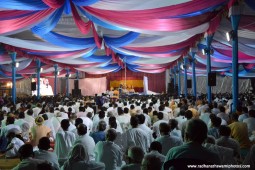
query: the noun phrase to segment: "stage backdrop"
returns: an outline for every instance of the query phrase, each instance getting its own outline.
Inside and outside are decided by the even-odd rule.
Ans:
[[[126,74],[127,80],[127,84],[128,86],[128,81],[131,80],[131,82],[135,80],[139,80],[142,84],[142,86],[134,87],[135,91],[138,92],[142,92],[144,91],[143,86],[143,79],[145,75],[148,79],[148,90],[151,91],[159,93],[165,92],[166,90],[166,86],[165,82],[166,80],[165,76],[165,72],[161,73],[153,74],[138,72],[133,72],[129,70],[128,69]],[[114,72],[106,74],[100,75],[85,74],[85,77],[88,78],[95,78],[106,77],[107,81],[107,90],[109,90],[111,86],[110,83],[112,81],[118,81],[125,82],[125,71],[124,69],[114,73]]]

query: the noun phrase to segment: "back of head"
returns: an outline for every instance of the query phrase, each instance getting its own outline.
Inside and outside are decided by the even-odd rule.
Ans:
[[[105,121],[100,121],[98,124],[98,130],[101,131],[105,131],[107,125]]]
[[[155,150],[159,152],[160,153],[162,153],[162,147],[161,143],[157,141],[153,141],[150,145],[150,151]]]
[[[65,131],[67,131],[70,125],[70,123],[68,119],[63,119],[61,122],[61,128]]]
[[[158,116],[157,116],[159,120],[162,120],[163,118],[164,117],[162,112],[158,112]]]
[[[216,117],[212,119],[211,118],[212,125],[215,127],[219,127],[220,126],[222,121],[221,118],[217,117]]]
[[[109,123],[110,127],[116,129],[117,127],[116,117],[112,116],[110,117],[109,118]]]
[[[92,114],[93,113],[89,112],[87,113],[87,117],[91,119],[92,118]]]
[[[28,115],[32,116],[33,114],[33,110],[31,109],[30,108],[27,112],[27,116]]]
[[[109,129],[106,134],[106,140],[110,141],[114,141],[115,140],[117,136],[117,132],[113,129]]]
[[[99,118],[101,119],[105,118],[105,112],[101,110],[99,113]]]
[[[249,110],[249,117],[251,117],[255,118],[255,110]]]
[[[43,120],[48,120],[48,118],[47,114],[42,114],[42,117],[45,119]]]
[[[131,146],[128,150],[128,157],[131,161],[132,163],[136,163],[141,164],[142,160],[144,156],[144,152],[143,152],[142,148],[141,148],[137,146]]]
[[[78,135],[81,135],[79,136],[84,135],[87,133],[87,126],[84,124],[82,123],[77,126],[77,131]]]
[[[73,148],[69,155],[69,163],[71,164],[75,162],[82,161],[88,162],[89,160],[89,156],[88,151],[84,148],[82,144],[75,144]]]
[[[231,131],[230,127],[229,127],[225,125],[221,125],[219,128],[219,132],[220,136],[224,136],[229,137],[231,133]]]
[[[83,123],[83,119],[81,118],[77,118],[75,121],[75,125],[77,128],[78,125]]]
[[[192,119],[190,120],[189,120],[185,130],[185,138],[187,141],[191,141],[197,143],[202,144],[207,137],[207,135],[208,129],[207,131],[207,126],[202,120],[198,119]]]
[[[145,122],[145,116],[142,114],[138,115],[137,116],[139,120],[139,124],[144,124]]]
[[[192,111],[190,110],[186,110],[185,112],[185,116],[189,121],[193,116]]]
[[[124,113],[127,114],[129,113],[129,110],[126,106],[124,109]]]
[[[50,149],[50,141],[48,137],[42,137],[39,141],[38,148],[42,150],[46,150]]]
[[[139,118],[138,120],[137,116],[131,116],[130,121],[130,126],[131,124],[132,128],[136,128],[137,127],[139,123]]]
[[[160,123],[159,127],[160,133],[164,135],[168,135],[170,131],[170,128],[168,124],[163,122],[164,123]]]
[[[162,164],[161,159],[156,155],[149,154],[145,155],[142,161],[142,163],[141,170],[160,170],[162,168]]]
[[[20,156],[21,161],[23,159],[25,159],[33,156],[33,146],[30,144],[26,144],[22,145],[19,149],[18,152]]]
[[[12,116],[8,116],[6,120],[6,124],[10,125],[8,124],[14,124],[15,120],[16,119]]]
[[[170,129],[172,130],[176,128],[177,128],[178,124],[178,121],[174,119],[170,119],[169,122]]]
[[[117,109],[118,115],[122,115],[123,114],[123,110],[122,107],[118,107]]]
[[[19,112],[18,118],[21,119],[25,118],[25,116],[24,112]]]

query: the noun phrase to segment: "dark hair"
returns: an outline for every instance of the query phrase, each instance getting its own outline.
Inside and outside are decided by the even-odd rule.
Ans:
[[[162,120],[164,116],[162,112],[158,112],[158,115],[157,116],[159,120]]]
[[[14,124],[15,120],[15,118],[11,116],[8,116],[6,120],[6,123],[10,124]]]
[[[77,118],[75,121],[75,125],[77,128],[78,125],[83,123],[83,119],[81,118]]]
[[[163,122],[164,123],[160,123],[159,127],[160,133],[162,133],[166,135],[169,134],[170,130],[170,128],[168,124]]]
[[[19,112],[18,118],[23,119],[21,118],[25,118],[25,116],[24,112]]]
[[[100,112],[99,110],[99,118],[102,119],[105,117],[105,112],[101,110]]]
[[[168,125],[169,123],[170,129],[171,130],[172,130],[176,128],[177,128],[178,124],[178,121],[175,119],[170,119]]]
[[[131,116],[130,120],[130,124],[132,127],[133,128],[137,127],[139,123],[139,120],[137,116]]]
[[[64,131],[67,131],[70,125],[70,123],[68,119],[63,119],[61,122],[61,126]]]
[[[32,156],[33,154],[33,146],[30,144],[26,144],[22,145],[19,149],[18,152],[20,156],[20,158],[21,160]]]
[[[110,141],[114,141],[115,140],[117,136],[117,132],[113,129],[109,129],[106,134],[106,139]]]
[[[47,114],[42,114],[42,116],[44,120],[48,120],[48,118]]]
[[[32,116],[33,114],[33,110],[31,109],[30,108],[27,112],[27,116],[28,115]]]
[[[255,118],[255,110],[249,110],[249,116]]]
[[[78,135],[85,135],[87,132],[87,126],[85,124],[81,123],[77,126],[77,131]]]
[[[220,106],[219,108],[220,112],[224,112],[225,114],[225,107],[224,106]]]
[[[126,106],[124,109],[124,113],[126,114],[129,113],[129,110]]]
[[[112,117],[109,117],[109,126],[112,128],[116,129],[117,128],[117,124],[116,119],[114,116],[110,116]]]
[[[145,116],[142,114],[138,115],[137,115],[139,122],[139,124],[143,124],[145,121]]]
[[[198,119],[190,119],[187,124],[186,130],[185,131],[185,135],[186,139],[188,139],[194,142],[196,142],[200,144],[202,144],[205,140],[207,137],[207,135],[208,131],[207,126],[202,120]]]
[[[193,116],[192,111],[190,110],[186,110],[185,112],[185,116],[188,120],[192,118]]]
[[[219,127],[220,126],[222,121],[221,118],[217,117],[213,118],[211,120],[213,126],[215,127]]]
[[[122,115],[123,114],[123,110],[122,107],[118,107],[117,109],[118,115]]]
[[[222,136],[230,136],[231,132],[231,131],[230,127],[229,127],[225,125],[221,125],[219,128],[219,134]]]
[[[101,131],[105,131],[106,127],[106,122],[104,121],[99,121],[98,126],[98,130]]]
[[[150,151],[153,150],[155,150],[159,152],[160,153],[162,153],[162,144],[161,143],[157,141],[153,141],[150,145]]]
[[[50,149],[50,141],[48,137],[43,137],[41,138],[40,139],[38,144],[38,148],[43,150],[47,150]]]
[[[148,110],[149,109],[145,108],[143,109],[143,113],[148,115]]]

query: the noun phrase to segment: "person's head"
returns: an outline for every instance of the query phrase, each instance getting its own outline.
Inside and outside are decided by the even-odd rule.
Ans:
[[[216,116],[216,118],[215,116],[212,120],[211,118],[212,125],[213,127],[217,127],[218,128],[221,124],[222,121],[221,118],[220,118]]]
[[[75,125],[77,128],[78,125],[83,123],[83,119],[82,118],[79,118],[75,119]]]
[[[128,158],[128,162],[131,163],[141,164],[142,161],[144,156],[144,152],[143,152],[142,148],[141,148],[137,146],[131,146],[128,150],[128,156],[127,154]]]
[[[48,120],[48,118],[47,114],[43,114],[40,116],[42,116],[44,120]]]
[[[205,143],[215,144],[215,138],[212,136],[210,135],[209,134],[205,140]]]
[[[249,110],[248,114],[249,112],[249,117],[251,117],[255,118],[255,110]]]
[[[42,137],[39,141],[38,148],[42,150],[49,150],[50,148],[50,139],[47,137]]]
[[[126,106],[124,109],[124,113],[127,114],[129,113],[129,110]]]
[[[157,141],[153,141],[150,145],[150,146],[149,150],[152,151],[159,151],[157,152],[162,153],[162,147],[161,143]]]
[[[141,170],[160,170],[162,167],[162,163],[160,158],[156,155],[155,155],[147,154],[149,155],[145,155],[142,161]]]
[[[226,113],[225,112],[225,107],[224,106],[220,106],[219,108],[220,112]]]
[[[224,136],[229,137],[231,133],[231,131],[230,127],[229,127],[225,125],[221,125],[219,128],[219,132],[220,136]]]
[[[106,118],[105,117],[105,112],[101,110],[100,112],[99,110],[99,115],[98,115],[100,119]]]
[[[116,130],[115,130],[111,128],[112,129],[109,129],[106,133],[106,140],[109,141],[114,141],[116,139],[117,135],[117,134]]]
[[[117,128],[117,126],[116,117],[112,116],[110,117],[109,118],[109,124],[110,128],[118,129]]]
[[[107,124],[106,123],[105,121],[99,121],[98,126],[98,131],[105,131],[106,129]]]
[[[79,136],[81,136],[87,134],[87,126],[84,124],[82,123],[78,125],[77,128],[77,132]]]
[[[11,141],[15,136],[16,138],[16,133],[12,131],[8,133],[6,137],[7,137],[8,141]]]
[[[67,131],[70,125],[70,123],[68,119],[63,119],[61,122],[61,128],[65,131]]]
[[[164,117],[162,112],[158,112],[157,116],[159,120],[162,120],[163,118]]]
[[[139,120],[137,116],[131,116],[130,121],[130,126],[131,124],[132,128],[136,128],[138,126],[139,122]]]
[[[192,111],[190,110],[186,110],[185,112],[185,116],[189,121],[193,116]]]
[[[30,109],[27,111],[27,115],[32,116],[33,115],[33,111],[34,110]]]
[[[143,111],[143,113],[148,115],[148,111],[149,112],[147,108],[144,108]]]
[[[132,105],[130,105],[130,109],[132,110],[136,108],[135,107],[132,103]]]
[[[170,128],[168,124],[163,122],[164,123],[160,123],[159,128],[160,134],[163,135],[168,135],[170,131]]]
[[[33,148],[34,147],[30,144],[25,144],[21,146],[18,151],[21,161],[22,160],[30,157],[34,157]]]
[[[188,122],[186,127],[184,136],[186,141],[190,141],[195,143],[202,144],[207,137],[207,133],[208,131],[207,126],[202,120],[198,119],[190,119]]]
[[[175,129],[176,128],[177,130],[178,126],[178,121],[175,119],[170,119],[168,124],[169,124],[170,129],[171,131]]]
[[[87,117],[91,119],[93,115],[92,116],[92,112],[88,112],[87,115]]]
[[[145,122],[145,116],[142,114],[138,115],[137,116],[139,120],[139,124],[144,124]]]
[[[18,118],[20,119],[24,119],[25,117],[25,116],[24,112],[19,112]]]
[[[36,125],[40,126],[41,125],[44,123],[44,118],[42,116],[38,116],[35,120]]]
[[[16,119],[12,116],[8,116],[6,120],[6,125],[14,124],[15,120]]]
[[[78,144],[74,145],[74,146],[69,155],[69,157],[68,161],[70,162],[70,167],[71,165],[71,163],[82,161],[88,162],[89,160],[89,155],[87,149],[85,149],[85,147],[81,144]]]
[[[239,115],[237,113],[233,113],[232,116],[232,120],[236,122],[238,121]]]
[[[123,111],[122,107],[118,107],[117,109],[118,115],[123,115]]]

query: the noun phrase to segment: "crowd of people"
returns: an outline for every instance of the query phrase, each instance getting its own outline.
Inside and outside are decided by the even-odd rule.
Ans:
[[[167,95],[147,96],[129,96],[115,100],[103,96],[72,98],[74,97],[41,97],[40,101],[33,97],[18,99],[16,105],[12,104],[11,100],[7,98],[1,98],[0,120],[1,124],[0,144],[1,158],[20,158],[21,162],[13,169],[58,169],[71,170],[88,169],[99,170],[103,169],[110,170],[120,169],[125,170],[154,170],[161,169],[172,161],[181,159],[198,160],[207,165],[234,165],[247,166],[255,170],[255,107],[254,98],[250,95],[240,95],[240,100],[236,112],[231,112],[231,95],[213,95],[213,103],[208,103],[204,96],[195,99],[191,97],[185,98],[175,98]],[[91,107],[94,102],[97,107]]]

